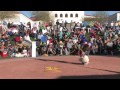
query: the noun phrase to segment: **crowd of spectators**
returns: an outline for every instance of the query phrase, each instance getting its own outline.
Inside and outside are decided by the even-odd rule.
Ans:
[[[80,48],[89,55],[89,54],[94,55],[120,55],[120,26],[119,22],[113,22],[101,24],[97,22],[95,22],[91,25],[84,25],[84,23],[78,23],[72,22],[68,24],[67,22],[58,23],[60,22],[58,21],[57,20],[56,25],[53,25],[52,22],[44,23],[39,23],[39,25],[38,25],[35,23],[32,28],[30,23],[29,21],[26,25],[23,23],[16,25],[12,23],[0,23],[0,56],[3,57],[27,57],[31,56],[31,51],[32,53],[31,46],[32,48],[31,43],[32,41],[36,41],[37,49],[36,47],[37,56],[45,55],[49,56],[50,55],[79,55],[80,52],[79,51]]]

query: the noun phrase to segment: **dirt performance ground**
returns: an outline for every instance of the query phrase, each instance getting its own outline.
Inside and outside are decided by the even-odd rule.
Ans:
[[[82,65],[80,61],[78,56],[48,56],[48,57],[30,58],[24,58],[10,59],[6,59],[0,60],[0,79],[117,79],[119,78],[120,80],[120,57],[102,56],[90,56],[90,61],[89,65],[86,66]]]

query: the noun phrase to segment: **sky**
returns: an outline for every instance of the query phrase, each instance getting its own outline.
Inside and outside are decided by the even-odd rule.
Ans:
[[[29,12],[31,11],[20,11],[20,12],[29,17],[31,17],[33,15]],[[94,11],[85,11],[85,14],[92,15]],[[108,13],[111,15],[119,11],[109,11]]]
[[[90,15],[93,14],[94,11],[84,11],[86,12],[84,13],[89,15],[90,13]],[[111,15],[119,11],[108,11],[109,15]]]

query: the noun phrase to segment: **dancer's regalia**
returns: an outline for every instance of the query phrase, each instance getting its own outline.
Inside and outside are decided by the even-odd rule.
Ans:
[[[84,45],[82,49],[81,47],[79,51],[80,59],[80,61],[83,62],[81,63],[85,65],[89,63],[89,58],[87,54],[87,50],[88,46],[86,44],[85,47]]]

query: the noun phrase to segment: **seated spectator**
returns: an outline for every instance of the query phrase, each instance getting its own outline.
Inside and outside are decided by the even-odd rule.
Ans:
[[[17,28],[12,27],[14,28],[12,28],[12,33],[13,33],[16,34],[14,33],[18,34],[18,32]]]
[[[1,46],[0,51],[3,52],[5,48],[5,43],[3,42],[1,42]]]
[[[107,50],[109,54],[113,55],[113,43],[114,42],[110,41],[108,42],[107,43]]]
[[[13,46],[11,49],[11,55],[10,53],[11,57],[16,57],[16,54],[18,54],[18,46],[20,45],[15,45],[17,46]]]
[[[21,31],[20,33],[19,31],[19,36],[24,37],[25,35],[25,33]]]
[[[16,35],[15,39],[16,40],[14,41],[19,43],[20,42],[20,38],[22,38],[18,35]]]
[[[24,57],[23,53],[22,55],[23,51],[23,48],[22,47],[24,46],[20,45],[19,44],[18,51],[15,55],[15,57]]]
[[[24,39],[31,42],[31,40],[29,34],[26,34],[24,37]]]
[[[11,32],[10,30],[8,33],[9,36],[12,36],[13,34],[12,30]]]
[[[73,44],[72,49],[70,53],[72,55],[78,55],[78,49],[76,45],[74,45]]]
[[[24,45],[22,54],[23,54],[24,57],[28,57],[28,51],[26,45]]]
[[[6,41],[5,36],[6,35],[2,34],[1,41],[5,42]]]
[[[5,50],[1,51],[1,55],[3,58],[8,57],[8,50],[7,49],[3,49]]]
[[[47,55],[51,54],[55,55],[56,53],[54,49],[53,48],[53,43],[50,43],[48,46],[47,54],[49,54]]]
[[[41,41],[41,37],[43,36],[42,33],[39,33],[37,37],[38,40]]]

